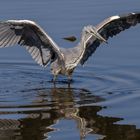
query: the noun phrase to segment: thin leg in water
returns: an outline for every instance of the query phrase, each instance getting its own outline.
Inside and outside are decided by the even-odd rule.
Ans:
[[[57,75],[53,75],[53,77],[52,82],[55,83],[57,78]]]
[[[68,75],[68,83],[71,83],[72,81],[72,74]]]

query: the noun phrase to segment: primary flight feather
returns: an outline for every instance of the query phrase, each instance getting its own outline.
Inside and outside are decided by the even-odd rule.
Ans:
[[[17,44],[26,48],[31,55],[34,60],[39,64],[46,67],[49,64],[51,64],[51,71],[54,76],[54,80],[55,80],[58,74],[66,75],[70,80],[72,75],[73,71],[79,63],[82,65],[88,60],[89,56],[91,56],[95,51],[100,44],[104,42],[107,43],[108,38],[118,34],[119,33],[124,30],[136,25],[138,23],[140,23],[140,13],[128,13],[130,14],[112,16],[106,19],[102,22],[96,26],[88,25],[90,26],[85,26],[82,31],[81,38],[81,39],[77,46],[76,46],[72,48],[65,49],[67,48],[60,48],[52,39],[39,25],[32,21],[28,20],[14,20],[0,21],[0,47],[7,47],[17,45]]]

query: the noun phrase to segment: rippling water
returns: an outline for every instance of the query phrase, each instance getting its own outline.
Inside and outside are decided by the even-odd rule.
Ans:
[[[56,86],[51,81],[52,77],[49,70],[42,68],[35,63],[27,52],[21,47],[17,47],[0,49],[0,140],[44,140],[48,139],[55,140],[79,140],[91,140],[95,139],[106,140],[140,140],[140,80],[140,47],[140,42],[139,38],[140,34],[140,25],[123,33],[111,40],[110,40],[108,45],[104,44],[97,51],[89,60],[84,67],[78,67],[73,76],[73,81],[69,87],[65,77],[59,77]],[[0,20],[15,19],[31,19],[37,21],[60,46],[69,47],[76,45],[76,43],[69,43],[61,39],[64,37],[71,35],[75,35],[80,39],[80,33],[84,25],[92,24],[96,24],[109,16],[119,13],[126,13],[132,11],[140,11],[140,3],[138,0],[128,1],[130,0],[117,1],[87,0],[89,1],[77,0],[68,1],[64,0],[39,1],[35,0],[28,1],[26,0],[22,2],[17,0],[10,1],[6,0],[0,4]]]

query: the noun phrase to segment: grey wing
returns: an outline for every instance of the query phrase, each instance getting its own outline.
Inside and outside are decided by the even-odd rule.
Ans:
[[[48,66],[46,65],[53,61],[52,58],[51,52],[47,49],[45,48],[42,47],[44,46],[40,46],[41,50],[39,49],[35,46],[29,47],[31,46],[26,46],[26,48],[31,55],[32,57],[35,61],[36,62],[40,65],[42,66],[46,66],[44,67]]]
[[[110,36],[111,37],[112,37],[129,28],[136,25],[138,23],[140,23],[140,13],[130,13],[128,14],[122,15],[118,15],[110,17],[106,19],[102,22],[96,26],[96,29],[99,34],[105,39],[108,40]],[[91,56],[100,45],[102,42],[95,38],[91,38],[91,40],[90,38],[86,45],[85,52],[84,50],[83,56],[80,62],[83,65],[89,57],[90,56]],[[92,26],[91,27],[92,29]]]
[[[62,61],[62,55],[60,51],[58,46],[55,43],[44,31],[41,27],[34,22],[33,21],[25,20],[9,20],[7,21],[1,21],[0,24],[0,47],[6,47],[15,45],[19,44],[21,46],[25,46],[28,51],[31,55],[34,60],[39,64],[43,66],[47,66],[48,63],[53,61],[57,58],[60,58]]]

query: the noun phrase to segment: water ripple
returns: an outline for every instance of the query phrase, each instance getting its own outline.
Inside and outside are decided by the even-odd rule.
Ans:
[[[14,135],[18,135],[14,131],[18,132],[19,138],[22,134],[24,130],[29,132],[31,128],[33,130],[32,134],[36,137],[36,131],[38,127],[41,133],[37,133],[40,136],[46,138],[55,134],[58,135],[62,132],[64,133],[64,129],[61,129],[62,124],[66,122],[74,128],[73,119],[79,127],[75,130],[82,138],[90,134],[96,134],[102,137],[105,135],[110,137],[108,127],[117,127],[118,130],[122,130],[117,132],[119,137],[123,133],[128,133],[128,130],[133,129],[135,135],[139,130],[133,128],[133,125],[128,125],[129,123],[134,124],[138,127],[140,126],[139,121],[137,118],[140,114],[138,113],[139,100],[140,97],[139,92],[140,91],[139,84],[140,79],[139,74],[138,67],[120,66],[93,66],[87,66],[87,68],[79,69],[74,73],[73,81],[69,87],[65,77],[60,77],[57,82],[55,87],[51,81],[51,77],[49,71],[41,68],[36,65],[32,64],[20,63],[5,64],[0,64],[0,79],[0,131],[12,131]],[[68,125],[63,125],[66,131],[74,133],[72,129],[65,127]],[[32,126],[28,129],[28,123]],[[126,123],[127,129],[125,125],[122,125]],[[114,125],[115,122],[118,125]]]

